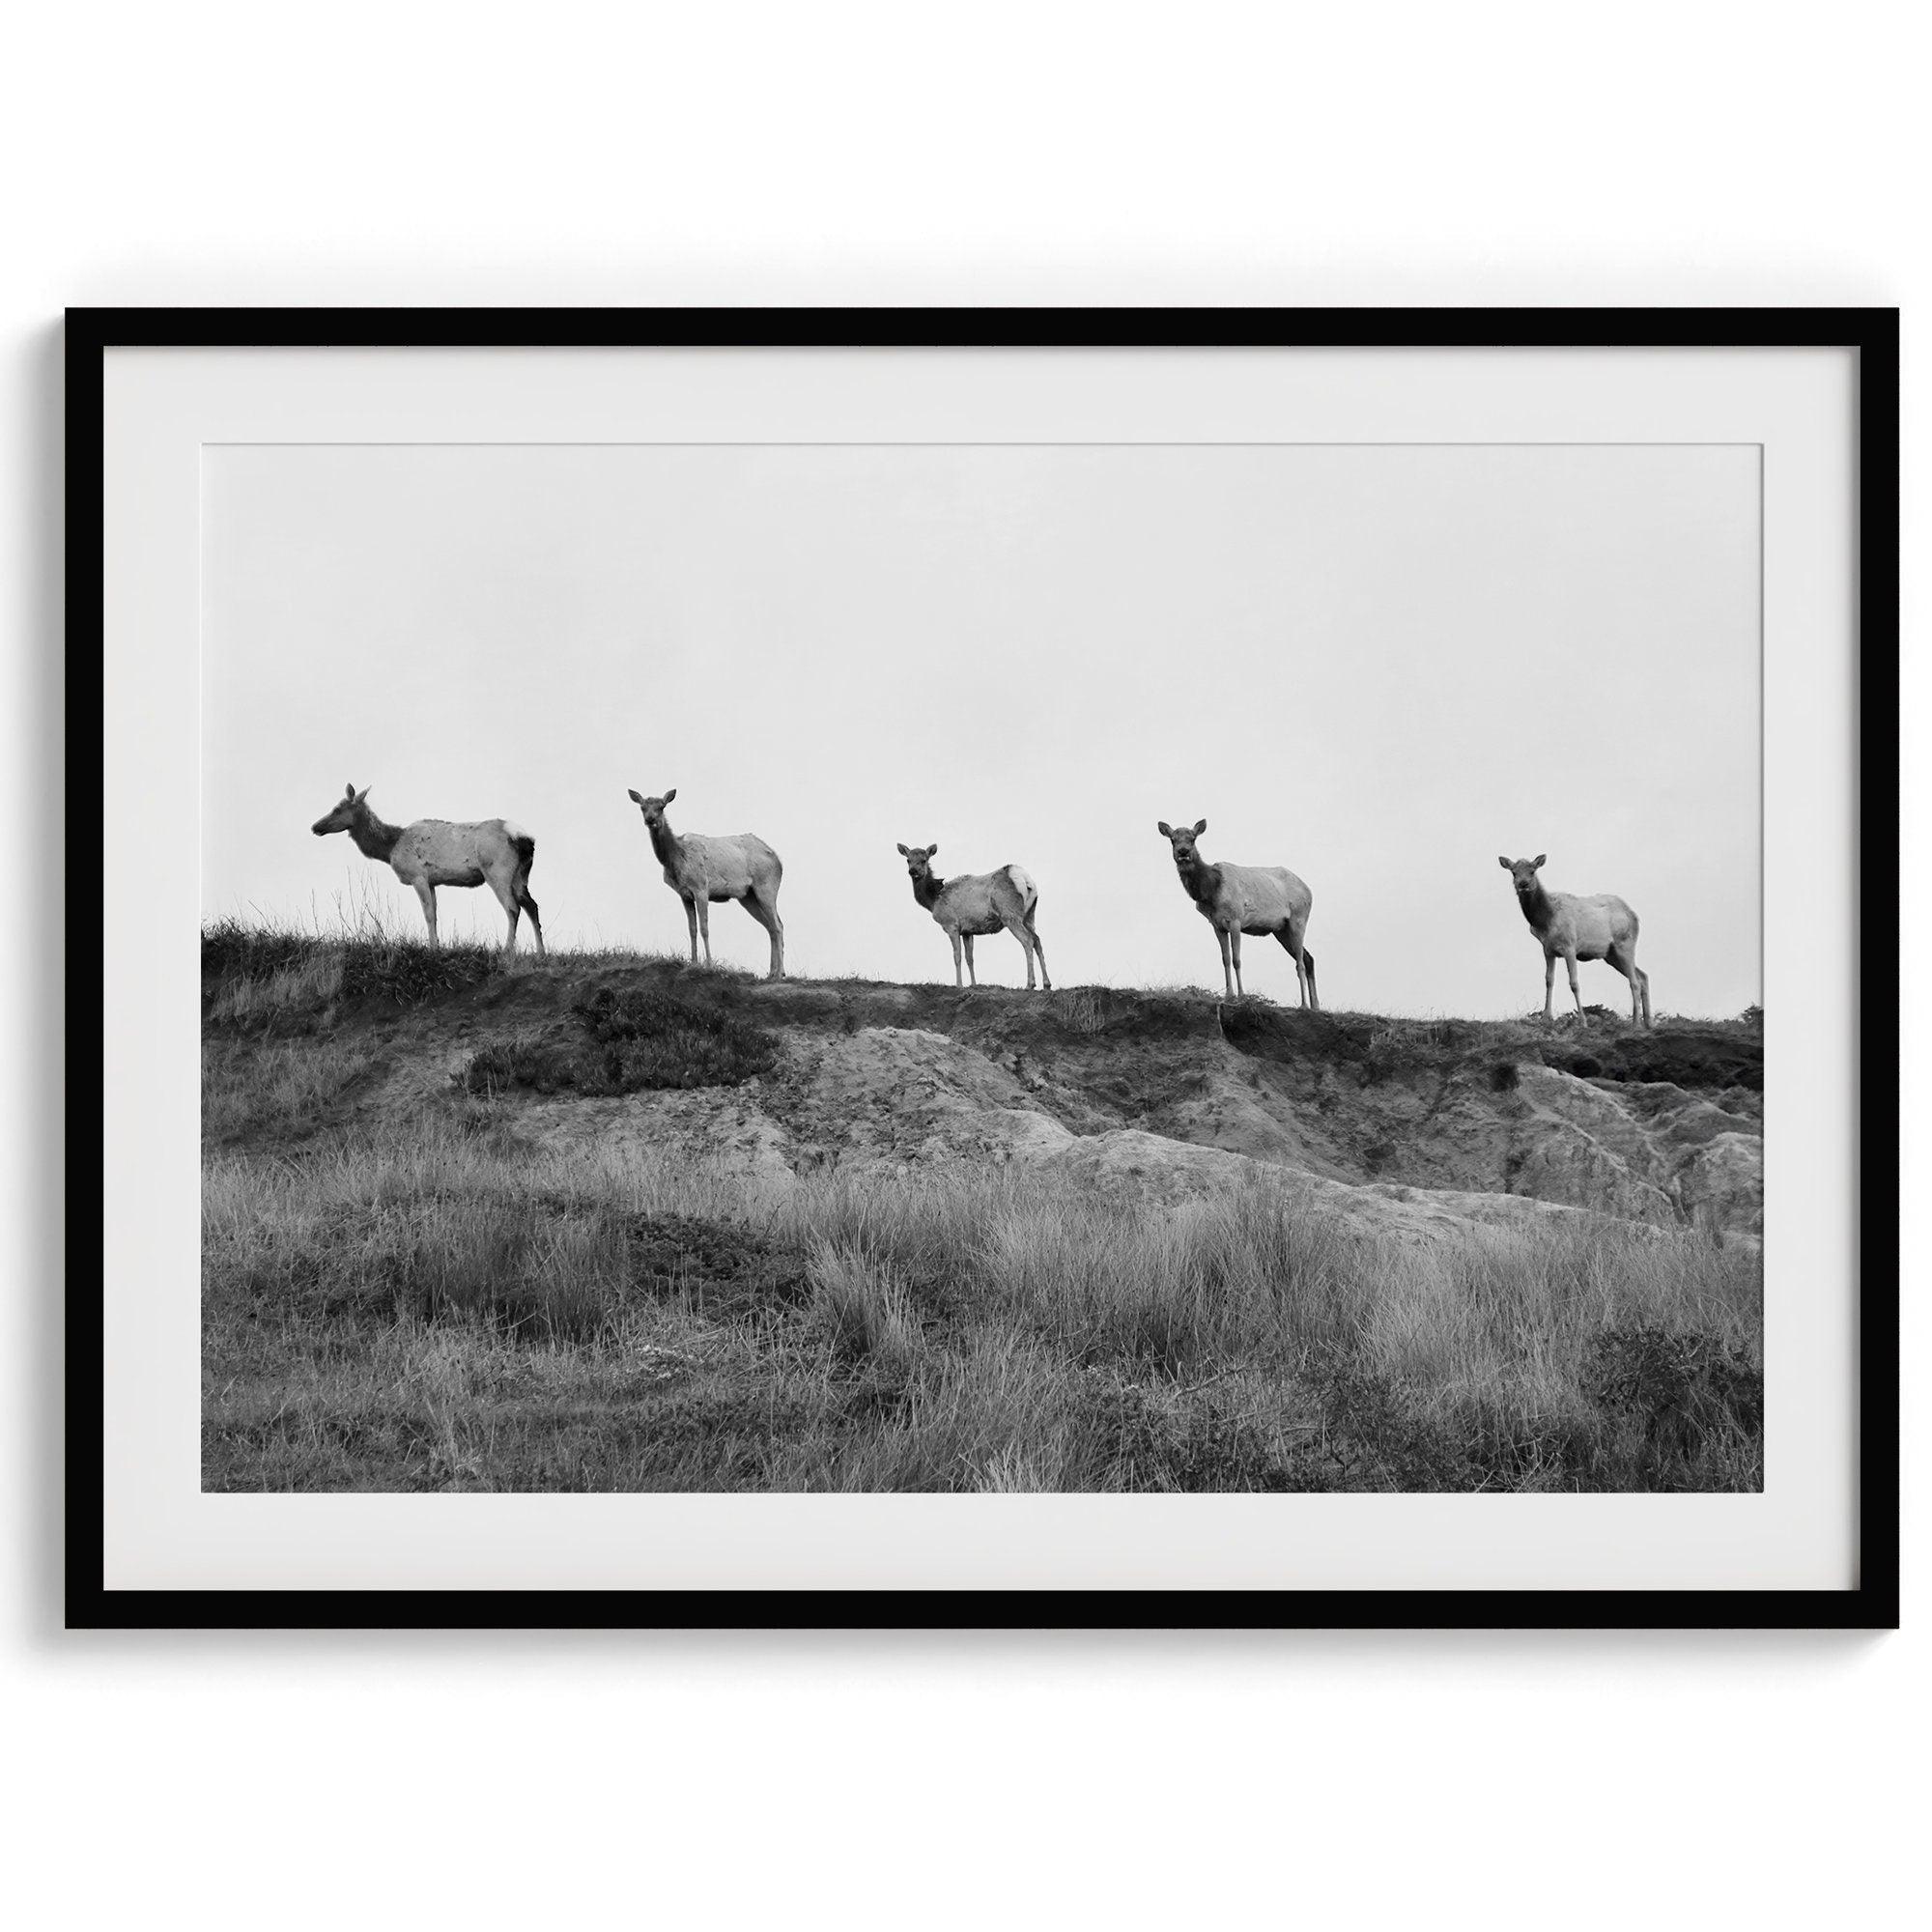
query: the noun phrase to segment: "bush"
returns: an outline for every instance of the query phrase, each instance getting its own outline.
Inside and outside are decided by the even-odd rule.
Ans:
[[[1672,1331],[1649,1324],[1610,1329],[1595,1339],[1586,1353],[1580,1381],[1586,1393],[1601,1406],[1635,1416],[1644,1424],[1646,1437],[1702,1432],[1726,1424],[1752,1434],[1763,1428],[1763,1375],[1739,1346],[1703,1333]]]
[[[769,1070],[778,1061],[777,1039],[771,1033],[724,1010],[698,1005],[657,987],[602,989],[572,1007],[572,1020],[482,1051],[470,1061],[463,1084],[472,1095],[519,1090],[607,1097],[643,1090],[681,1090],[738,1085]]]
[[[813,1287],[802,1250],[739,1224],[661,1211],[637,1215],[631,1223],[630,1275],[633,1283],[657,1298],[679,1301],[709,1320],[757,1319],[797,1304],[810,1296]]]

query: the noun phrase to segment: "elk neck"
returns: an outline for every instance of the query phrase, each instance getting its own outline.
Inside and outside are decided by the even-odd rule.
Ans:
[[[390,858],[401,836],[401,828],[389,825],[366,805],[358,805],[353,816],[350,829],[352,838],[359,850],[370,859],[386,861]]]
[[[916,901],[924,909],[931,910],[938,900],[944,889],[945,882],[929,870],[912,876],[912,886]]]
[[[665,821],[646,824],[654,853],[661,864],[673,868],[681,858],[682,842]]]
[[[1519,887],[1517,894],[1520,909],[1532,929],[1540,933],[1548,929],[1553,916],[1553,908],[1547,890],[1539,879],[1533,879],[1527,888]]]
[[[1175,863],[1183,887],[1197,903],[1208,903],[1219,889],[1219,868],[1207,863],[1195,853],[1185,856],[1177,854]]]

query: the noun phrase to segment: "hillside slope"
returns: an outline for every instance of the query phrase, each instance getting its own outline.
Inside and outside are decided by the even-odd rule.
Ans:
[[[1665,1021],[1646,1032],[1603,1015],[1591,1025],[1385,1020],[1359,1014],[1304,1014],[1258,1001],[1231,1007],[1200,992],[1075,988],[1047,994],[849,981],[762,981],[662,960],[569,955],[505,967],[489,955],[211,935],[204,948],[204,1016],[209,1039],[232,1054],[272,1057],[284,1041],[326,1038],[344,1050],[341,1079],[318,1094],[301,1133],[339,1131],[467,1093],[514,1104],[520,1132],[554,1150],[675,1150],[724,1179],[781,1188],[800,1176],[893,1177],[960,1168],[1037,1170],[1108,1198],[1170,1202],[1258,1180],[1348,1224],[1406,1238],[1581,1209],[1635,1223],[1754,1238],[1762,1230],[1761,1033],[1742,1023]],[[209,1126],[244,1145],[260,1129],[245,1112]]]

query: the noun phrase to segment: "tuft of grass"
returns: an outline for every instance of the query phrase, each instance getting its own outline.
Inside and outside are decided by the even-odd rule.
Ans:
[[[820,1238],[810,1261],[811,1315],[835,1354],[846,1361],[871,1361],[891,1373],[903,1374],[923,1353],[923,1336],[910,1297],[889,1264],[883,1264],[857,1250]]]

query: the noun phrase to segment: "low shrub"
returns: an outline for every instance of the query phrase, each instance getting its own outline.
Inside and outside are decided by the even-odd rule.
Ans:
[[[698,1004],[658,987],[603,988],[572,1007],[572,1019],[488,1048],[472,1057],[462,1082],[472,1095],[518,1090],[605,1097],[644,1090],[683,1090],[742,1084],[776,1065],[779,1046],[775,1035],[726,1010]]]
[[[663,1212],[638,1214],[630,1223],[629,1273],[633,1285],[655,1297],[678,1301],[698,1315],[714,1320],[756,1318],[802,1303],[813,1294],[813,1280],[802,1249],[739,1223]]]
[[[1725,1424],[1752,1434],[1762,1429],[1764,1409],[1763,1374],[1739,1345],[1697,1331],[1674,1331],[1651,1324],[1611,1328],[1597,1337],[1587,1349],[1579,1380],[1584,1391],[1600,1406],[1638,1417],[1648,1437],[1699,1434]]]
[[[370,999],[412,1008],[480,983],[503,969],[504,955],[493,948],[474,945],[431,946],[417,942],[355,941],[343,944],[342,996],[348,999]]]

